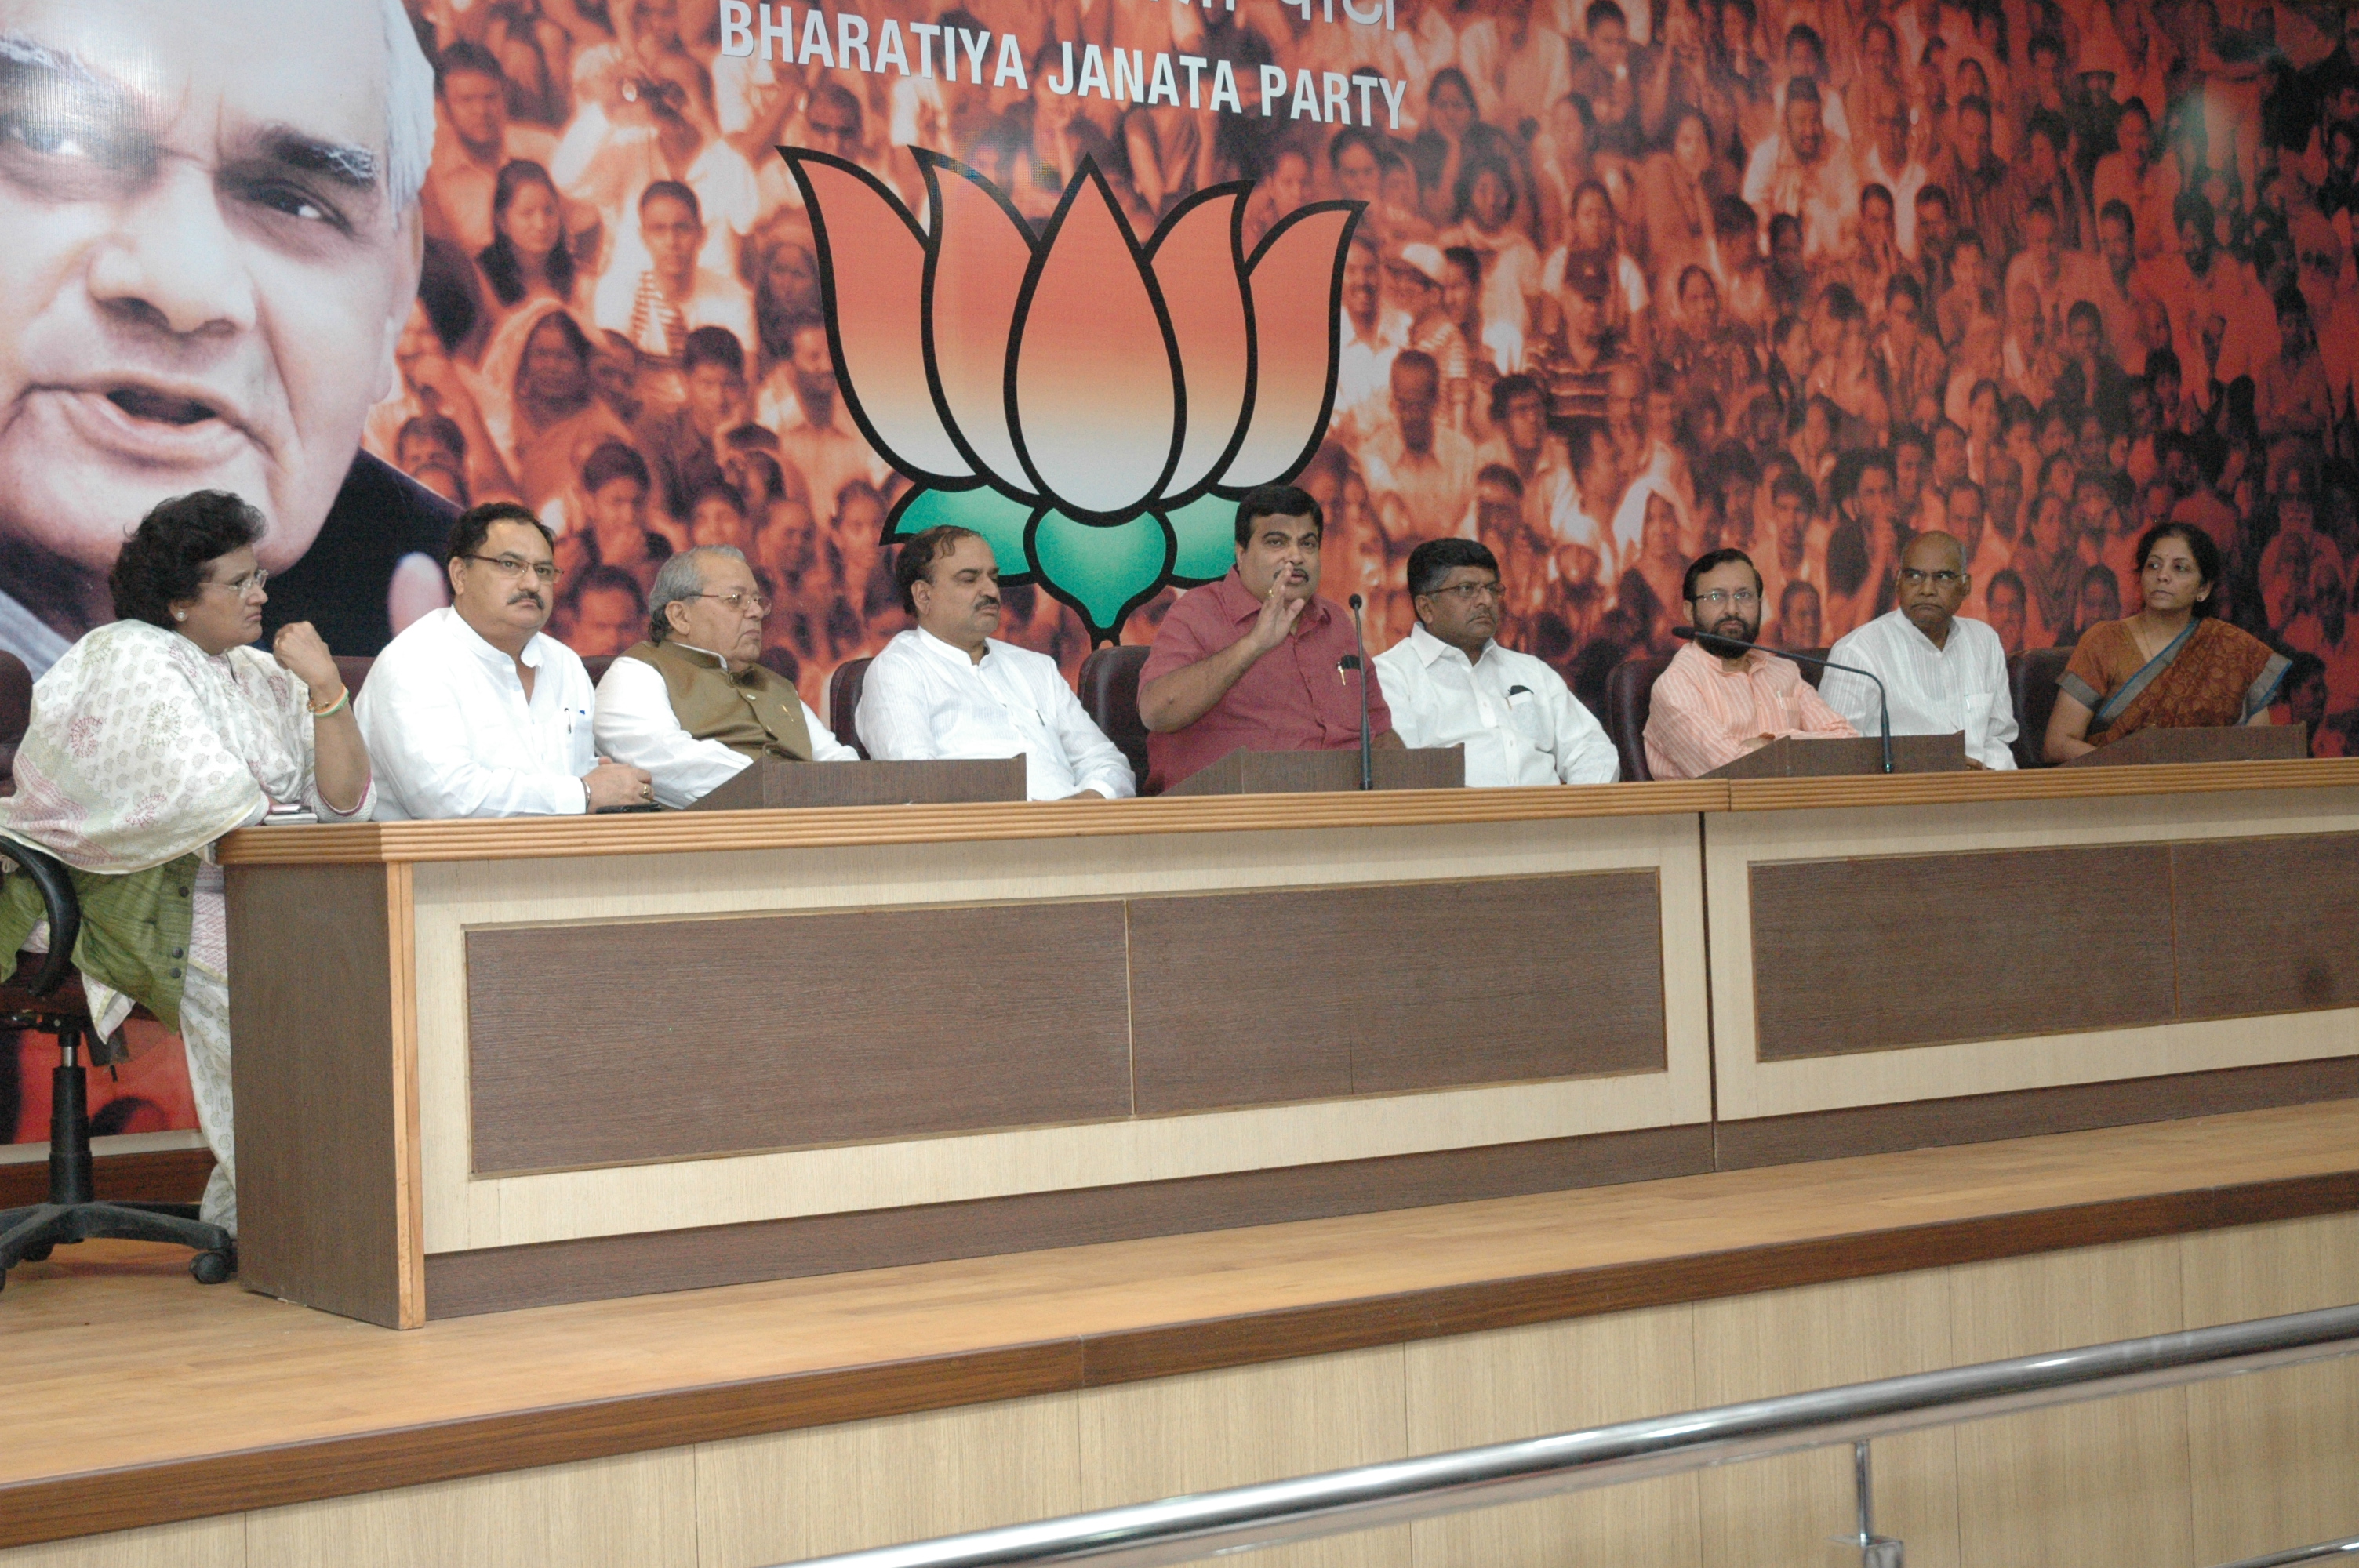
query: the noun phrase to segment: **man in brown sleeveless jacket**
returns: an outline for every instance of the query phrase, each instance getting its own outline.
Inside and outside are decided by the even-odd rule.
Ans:
[[[759,663],[763,622],[770,607],[741,552],[723,546],[687,550],[664,563],[650,593],[649,637],[615,660],[597,687],[595,731],[600,753],[647,770],[653,779],[655,801],[667,807],[685,807],[726,782],[759,755],[808,762],[858,760],[856,752],[840,742],[801,700],[793,683]]]

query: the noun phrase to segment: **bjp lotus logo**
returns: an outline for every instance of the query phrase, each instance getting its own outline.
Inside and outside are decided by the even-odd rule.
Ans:
[[[893,510],[886,538],[948,523],[972,528],[991,541],[1006,582],[1036,581],[1081,612],[1094,638],[1111,638],[1128,613],[1166,584],[1213,581],[1233,560],[1234,498],[1297,472],[1317,449],[1334,395],[1342,261],[1358,203],[1318,203],[1287,218],[1247,257],[1242,248],[1243,184],[1207,189],[1173,211],[1142,248],[1093,163],[1083,162],[1038,239],[999,189],[962,164],[919,152],[929,192],[930,232],[866,170],[825,154],[783,148],[812,218],[842,395],[871,443],[917,485]]]

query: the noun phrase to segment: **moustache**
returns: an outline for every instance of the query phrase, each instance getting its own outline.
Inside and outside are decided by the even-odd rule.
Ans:
[[[1740,633],[1749,632],[1748,623],[1740,617],[1727,616],[1714,622],[1712,630],[1716,633],[1733,630]]]
[[[543,606],[544,601],[539,594],[527,591],[512,596],[508,602],[512,605],[528,603],[538,608]]]
[[[976,600],[974,608],[978,612],[986,610],[995,611],[1001,608],[1001,600],[996,598],[984,598]]]

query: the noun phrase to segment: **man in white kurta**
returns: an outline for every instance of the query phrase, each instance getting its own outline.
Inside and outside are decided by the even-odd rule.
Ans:
[[[522,506],[496,502],[464,514],[453,526],[447,568],[454,602],[415,622],[379,654],[354,705],[375,772],[379,821],[573,814],[655,804],[646,771],[600,760],[593,746],[594,692],[580,657],[541,632],[552,607],[555,570],[550,533]]]
[[[1091,795],[1117,799],[1136,794],[1134,772],[1121,752],[1089,718],[1051,658],[992,639],[1001,614],[996,565],[988,541],[963,528],[929,529],[902,543],[895,567],[905,607],[918,623],[894,638],[867,670],[854,723],[863,742],[876,761],[1026,757],[1028,798],[1048,801]]]
[[[1618,754],[1598,722],[1550,665],[1495,642],[1503,598],[1500,570],[1489,547],[1473,540],[1449,538],[1426,541],[1411,552],[1407,575],[1418,622],[1408,637],[1375,659],[1396,730],[1409,748],[1464,747],[1466,785],[1500,786],[1614,783],[1619,778]]]
[[[1954,536],[1939,532],[1918,535],[1904,551],[1897,575],[1897,608],[1847,634],[1830,651],[1831,661],[1871,669],[1882,679],[1889,697],[1892,733],[1898,735],[1962,734],[1968,761],[1976,767],[2006,771],[2017,766],[2010,746],[2017,734],[2004,651],[1997,634],[1987,623],[1956,615],[1972,588],[1962,545]],[[1832,668],[1824,675],[1820,695],[1864,736],[1879,733],[1878,693],[1873,681]]]

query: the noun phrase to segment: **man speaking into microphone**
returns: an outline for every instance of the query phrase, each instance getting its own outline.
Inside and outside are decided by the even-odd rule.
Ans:
[[[1644,740],[1649,770],[1657,779],[1693,778],[1705,774],[1774,741],[1786,737],[1843,738],[1858,734],[1803,678],[1799,665],[1763,649],[1742,646],[1756,640],[1762,615],[1760,574],[1745,552],[1723,548],[1699,557],[1686,570],[1682,590],[1694,639],[1680,649],[1654,687]]]
[[[1230,752],[1356,749],[1360,743],[1364,677],[1369,725],[1376,748],[1401,748],[1373,664],[1362,668],[1350,611],[1318,594],[1324,516],[1315,498],[1293,486],[1267,486],[1249,492],[1238,504],[1235,564],[1226,577],[1184,594],[1164,619],[1141,675],[1138,710],[1148,735],[1151,789],[1169,789]]]

